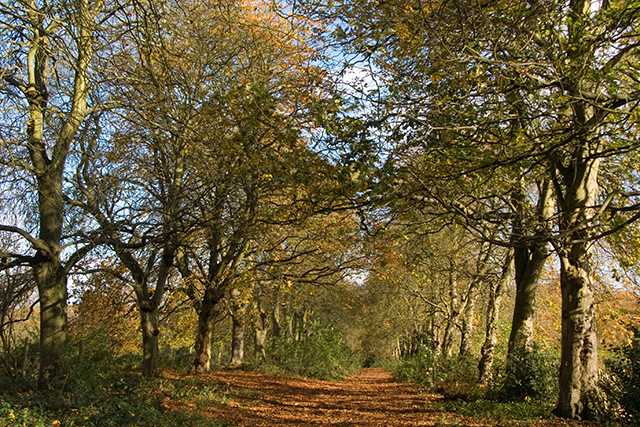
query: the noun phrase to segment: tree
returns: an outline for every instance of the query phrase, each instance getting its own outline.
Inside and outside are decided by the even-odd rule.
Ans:
[[[82,143],[78,170],[74,177],[78,195],[70,202],[91,216],[99,227],[99,240],[109,246],[126,271],[119,278],[133,287],[140,319],[143,355],[142,371],[145,376],[156,376],[159,372],[160,309],[173,281],[177,280],[176,259],[193,222],[187,214],[191,208],[187,194],[195,184],[188,170],[191,155],[198,156],[193,149],[192,137],[201,129],[193,129],[201,100],[196,96],[199,70],[185,69],[165,46],[165,42],[179,42],[159,27],[163,22],[152,5],[137,6],[122,11],[122,18],[134,28],[120,39],[122,50],[115,52],[103,65],[101,74],[108,83],[104,90],[112,108],[98,119],[93,132]]]
[[[198,25],[178,25],[175,37],[190,37],[190,63],[200,67],[200,93],[194,95],[201,103],[197,135],[192,138],[194,155],[189,165],[196,181],[191,193],[194,208],[193,217],[198,226],[190,236],[189,243],[180,254],[179,267],[184,277],[194,277],[200,286],[190,291],[199,316],[194,367],[198,372],[210,369],[210,344],[221,301],[246,266],[254,244],[271,226],[299,221],[308,214],[309,208],[315,201],[313,177],[325,166],[330,166],[308,148],[302,134],[313,127],[316,111],[324,102],[322,72],[311,64],[315,52],[304,41],[304,27],[280,17],[274,7],[254,7],[253,2],[240,2],[221,9],[210,8],[194,2],[175,18],[179,23],[185,20]],[[221,41],[211,50],[210,38]],[[220,27],[210,27],[211,22],[220,22]]]
[[[39,383],[42,388],[53,387],[64,372],[60,359],[66,340],[67,276],[78,260],[92,247],[83,245],[70,255],[63,249],[68,241],[65,237],[65,197],[66,187],[63,182],[72,145],[91,109],[88,99],[91,88],[90,71],[95,49],[95,35],[104,5],[103,1],[42,2],[30,0],[15,2],[1,2],[0,7],[2,38],[6,43],[2,49],[0,76],[4,82],[2,104],[18,109],[16,114],[6,118],[16,125],[7,135],[2,147],[9,162],[3,165],[26,179],[36,207],[36,219],[33,225],[37,235],[17,224],[2,224],[0,230],[20,235],[29,247],[25,254],[11,254],[10,259],[2,265],[3,269],[19,265],[30,265],[38,288],[40,308],[40,366]]]
[[[534,234],[528,241],[550,242],[561,262],[564,305],[562,356],[558,413],[566,418],[590,417],[589,398],[597,383],[596,341],[589,252],[593,241],[636,219],[630,214],[613,227],[602,222],[602,213],[634,210],[634,196],[620,186],[620,181],[599,173],[603,163],[615,164],[637,147],[634,110],[639,95],[633,83],[638,64],[633,58],[638,46],[633,35],[637,28],[637,9],[629,2],[604,2],[596,6],[587,1],[491,2],[423,5],[402,1],[369,15],[366,1],[339,5],[353,18],[341,32],[356,41],[356,47],[373,60],[388,83],[386,104],[390,106],[397,143],[426,154],[420,165],[435,168],[414,174],[423,188],[430,189],[429,197],[454,208],[442,179],[469,180],[466,203],[458,204],[458,212],[472,203],[483,207],[470,209],[473,215],[487,216],[488,201],[505,199],[497,190],[478,194],[476,187],[493,176],[509,185],[492,187],[508,191],[526,175],[526,193],[535,181],[543,183],[537,199],[541,201],[545,186],[552,186],[557,208],[549,220],[555,233]],[[511,110],[514,103],[521,106],[514,115]],[[611,200],[616,199],[620,204],[612,210]],[[606,188],[607,197],[601,196],[600,188]]]

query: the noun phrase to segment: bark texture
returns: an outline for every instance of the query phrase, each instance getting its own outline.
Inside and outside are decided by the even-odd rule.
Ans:
[[[268,327],[268,322],[267,324],[268,317],[262,306],[259,302],[257,305],[257,316],[254,327],[255,327],[255,354],[257,359],[263,361],[266,359],[266,346]]]
[[[595,214],[595,206],[599,189],[597,181],[599,166],[599,159],[587,159],[574,163],[574,170],[564,175],[566,190],[563,199],[563,213],[560,228],[565,238],[560,252],[562,301],[561,354],[559,398],[556,413],[562,417],[578,419],[591,418],[594,414],[590,399],[597,387],[598,375],[597,340],[595,322],[595,313],[590,249],[592,228],[588,227]]]
[[[142,336],[142,347],[143,351],[142,372],[143,376],[148,377],[156,377],[159,373],[159,315],[157,309],[149,309],[141,308],[140,313]]]
[[[473,332],[473,320],[475,309],[475,295],[474,288],[470,286],[466,299],[462,315],[460,331],[460,339],[459,356],[462,357],[469,355],[471,348],[471,344],[470,339]]]
[[[446,316],[447,316],[442,340],[442,354],[447,358],[451,357],[453,349],[454,328],[458,321],[460,313],[457,290],[457,284],[453,277],[453,273],[452,270],[449,274],[449,298]]]
[[[232,305],[232,331],[231,352],[230,367],[240,367],[244,362],[245,327],[245,320],[246,306],[241,299],[241,294],[237,289],[233,289],[231,293]]]
[[[543,270],[548,254],[547,248],[549,221],[553,214],[554,206],[551,186],[548,179],[538,183],[538,201],[532,221],[527,220],[530,216],[529,212],[533,207],[526,200],[524,185],[521,181],[520,187],[512,195],[512,205],[514,206],[512,232],[512,242],[514,246],[514,269],[516,289],[516,294],[509,341],[506,366],[507,370],[518,378],[512,378],[524,396],[529,393],[526,378],[519,378],[522,375],[528,375],[524,369],[517,369],[522,362],[522,358],[527,356],[532,350],[533,340],[536,291],[539,278]]]
[[[212,349],[212,340],[214,329],[219,313],[219,304],[224,296],[223,291],[217,287],[212,286],[206,289],[198,311],[198,322],[195,341],[195,355],[193,368],[195,372],[206,372],[211,369]]]
[[[485,334],[485,339],[480,352],[480,359],[478,367],[479,375],[479,382],[486,385],[491,379],[491,374],[493,366],[495,350],[497,339],[496,333],[497,329],[498,314],[504,290],[513,279],[513,254],[510,250],[505,258],[500,279],[490,286],[486,311]]]
[[[67,334],[67,289],[66,285],[67,277],[58,259],[40,263],[34,267],[34,273],[37,282],[40,301],[40,365],[38,383],[41,389],[55,387],[58,378],[63,376],[64,367],[60,365],[63,352],[65,347]]]

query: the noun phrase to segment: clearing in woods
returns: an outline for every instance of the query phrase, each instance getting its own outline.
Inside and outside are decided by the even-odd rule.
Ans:
[[[579,425],[571,422],[550,420],[532,422],[522,422],[465,417],[436,408],[433,403],[443,399],[439,395],[422,391],[414,385],[396,382],[388,372],[379,368],[368,368],[342,381],[327,381],[311,379],[282,377],[255,372],[235,370],[223,371],[192,377],[200,381],[209,381],[222,385],[226,398],[217,404],[198,405],[193,402],[174,400],[168,395],[162,403],[166,409],[181,411],[196,411],[207,418],[224,421],[230,425],[264,426],[290,425],[425,426],[450,426],[535,425],[539,426],[562,425]]]

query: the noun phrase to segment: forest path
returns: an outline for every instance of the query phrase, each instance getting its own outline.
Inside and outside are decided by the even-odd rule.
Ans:
[[[212,379],[229,387],[232,400],[223,406],[208,408],[204,412],[213,418],[226,420],[235,425],[376,425],[419,426],[451,424],[458,425],[464,420],[450,414],[428,409],[428,402],[440,398],[436,395],[422,393],[412,385],[394,382],[391,374],[380,368],[369,368],[341,381],[327,381],[312,379],[279,377],[255,372],[237,371],[220,371],[209,375]]]
[[[372,426],[469,426],[516,425],[520,423],[498,423],[494,420],[468,418],[436,408],[431,403],[443,399],[439,395],[425,392],[413,385],[394,381],[390,373],[381,368],[369,368],[341,381],[326,381],[313,379],[284,377],[255,372],[235,370],[220,371],[197,377],[200,381],[210,381],[220,384],[228,398],[215,405],[199,406],[197,412],[209,418],[224,421],[234,426],[315,425]],[[168,405],[173,410],[194,410],[196,405],[173,401]],[[532,425],[559,425],[554,423],[541,422]]]

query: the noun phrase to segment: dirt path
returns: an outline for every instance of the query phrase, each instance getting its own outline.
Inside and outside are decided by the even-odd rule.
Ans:
[[[236,397],[237,407],[211,408],[210,412],[214,417],[231,421],[238,425],[276,425],[280,424],[299,425],[326,424],[343,425],[404,425],[408,426],[433,425],[437,414],[431,413],[425,409],[425,403],[434,397],[427,395],[421,395],[411,386],[393,382],[391,376],[382,369],[367,369],[354,376],[339,382],[274,377],[252,372],[228,371],[212,375],[219,382],[241,389],[258,391],[258,396]]]
[[[281,377],[254,372],[238,371],[222,371],[209,374],[206,378],[222,385],[225,394],[230,399],[221,403],[201,408],[198,412],[213,419],[226,421],[231,425],[267,426],[282,425],[405,426],[436,426],[445,425],[481,426],[496,425],[495,421],[468,418],[433,408],[432,402],[442,399],[438,395],[426,393],[409,384],[394,382],[390,374],[382,369],[370,368],[342,381],[327,381]],[[185,410],[190,408],[174,403],[172,410]],[[504,425],[514,425],[518,423],[500,423]]]

